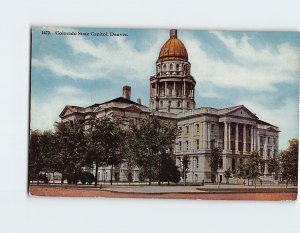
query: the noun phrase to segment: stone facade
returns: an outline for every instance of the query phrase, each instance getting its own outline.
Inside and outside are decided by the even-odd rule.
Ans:
[[[139,120],[145,119],[151,115],[155,115],[161,118],[176,121],[181,133],[177,138],[174,150],[176,158],[176,163],[180,168],[182,165],[182,159],[185,154],[189,157],[189,171],[186,178],[188,182],[211,182],[211,170],[209,164],[209,155],[213,147],[219,147],[223,149],[222,154],[223,163],[218,172],[219,179],[224,181],[223,174],[227,169],[235,170],[241,161],[248,156],[254,151],[258,151],[262,158],[266,161],[270,158],[278,155],[279,128],[261,120],[257,116],[242,105],[235,106],[222,109],[217,109],[209,107],[204,107],[196,108],[196,104],[194,98],[194,90],[196,83],[191,73],[191,65],[188,59],[188,54],[184,45],[177,37],[177,30],[173,29],[170,32],[170,39],[162,46],[156,65],[156,74],[150,77],[150,107],[142,105],[140,98],[135,102],[130,99],[131,95],[131,88],[128,86],[123,87],[123,96],[100,104],[95,104],[91,106],[84,108],[76,106],[66,106],[60,115],[62,122],[78,119],[88,119],[92,116],[100,117],[109,116],[113,118],[122,120],[124,126],[130,122],[138,124]],[[119,173],[120,181],[126,181],[128,176],[128,172],[126,164],[122,164],[114,171]],[[107,167],[102,167],[99,171],[99,181],[109,181],[111,169]],[[131,175],[133,181],[138,181],[138,167],[136,167]],[[267,163],[264,168],[264,173],[265,177],[271,176],[268,171]]]

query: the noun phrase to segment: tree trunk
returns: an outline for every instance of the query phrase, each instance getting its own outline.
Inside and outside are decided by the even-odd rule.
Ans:
[[[94,186],[97,187],[98,179],[98,169],[99,165],[97,160],[96,162],[96,166],[95,173],[95,182]]]
[[[158,185],[160,185],[160,161],[158,161]]]
[[[184,168],[184,186],[186,186],[186,172]]]
[[[61,172],[61,186],[63,183],[63,169]]]
[[[37,174],[37,183],[39,186],[39,180],[40,182],[39,177],[39,171]]]
[[[151,164],[149,167],[149,185],[151,185],[151,175],[152,172],[151,168]]]
[[[110,185],[112,185],[113,180],[112,182],[113,178],[113,163],[111,166],[111,174],[110,181]]]

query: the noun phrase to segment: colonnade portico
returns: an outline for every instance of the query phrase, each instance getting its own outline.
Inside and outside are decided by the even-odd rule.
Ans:
[[[247,154],[253,152],[257,148],[256,144],[257,136],[257,132],[256,125],[247,123],[249,124],[239,122],[229,121],[224,121],[224,138],[223,136],[224,142],[224,148],[223,148],[225,153],[242,154]],[[247,136],[247,127],[250,131],[250,136],[248,137]],[[247,149],[247,144],[249,144],[247,138],[249,138],[250,138],[250,145]],[[242,134],[240,134],[240,130],[242,127]]]

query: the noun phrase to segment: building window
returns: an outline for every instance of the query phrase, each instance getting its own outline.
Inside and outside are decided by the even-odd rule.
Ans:
[[[269,148],[267,151],[267,155],[269,158],[271,154],[271,150]]]
[[[170,70],[173,70],[173,64],[170,64]]]
[[[179,64],[176,65],[176,69],[178,72],[179,68]]]
[[[198,157],[197,156],[193,156],[194,168],[198,168],[199,166],[198,161]]]
[[[199,150],[199,139],[196,139],[196,149]]]
[[[214,134],[215,126],[214,124],[211,124],[211,133]]]
[[[260,156],[263,156],[263,148],[260,148]]]
[[[182,143],[183,142],[179,141],[179,151],[183,150],[182,149]]]
[[[268,144],[270,144],[270,137],[268,137]]]
[[[186,132],[188,135],[189,131],[189,126],[186,126]]]
[[[218,165],[221,170],[223,167],[223,158],[220,158],[219,163]]]
[[[190,150],[189,149],[189,144],[187,140],[186,142],[186,151]]]
[[[163,71],[167,70],[166,69],[166,64],[163,64]]]
[[[169,101],[168,104],[169,108],[171,105],[171,101]]]
[[[177,102],[177,107],[180,107],[180,101]]]
[[[196,132],[199,132],[200,130],[199,124],[196,124]]]
[[[191,103],[187,102],[187,108],[190,108],[190,104]]]
[[[163,101],[160,101],[160,104],[162,108],[163,106]]]

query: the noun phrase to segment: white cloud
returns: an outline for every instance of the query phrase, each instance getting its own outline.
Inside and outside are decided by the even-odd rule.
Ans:
[[[37,67],[42,67],[52,71],[55,75],[60,76],[67,76],[71,77],[75,79],[88,79],[89,77],[89,72],[86,72],[81,70],[76,66],[68,66],[64,63],[62,59],[51,57],[53,56],[50,56],[46,55],[39,59],[37,58],[32,58],[32,66]]]
[[[223,42],[227,47],[240,62],[238,63],[231,61],[225,61],[221,59],[216,59],[211,57],[206,53],[204,48],[200,41],[193,38],[187,38],[184,42],[187,48],[192,66],[192,73],[196,81],[207,81],[211,82],[217,86],[226,87],[244,88],[249,90],[268,91],[275,91],[274,83],[275,84],[283,82],[286,83],[291,83],[296,81],[299,76],[299,73],[296,75],[291,72],[300,72],[300,51],[298,47],[292,47],[287,44],[281,44],[274,50],[267,47],[261,50],[257,50],[249,43],[249,39],[245,36],[239,41],[232,37],[226,37],[220,32],[213,32],[213,34],[217,36],[219,40]]]
[[[85,96],[80,94],[81,90],[75,88],[70,86],[63,86],[57,88],[51,95],[46,98],[31,98],[31,122],[30,129],[37,129],[44,130],[53,129],[53,124],[54,126],[55,121],[59,121],[59,115],[65,106],[66,104],[71,105],[87,105],[88,101]]]
[[[152,75],[155,69],[155,62],[158,56],[159,50],[163,43],[160,36],[163,33],[159,32],[155,36],[155,43],[145,50],[137,50],[134,45],[123,37],[109,37],[108,43],[103,43],[95,44],[91,41],[79,36],[70,36],[65,39],[66,44],[71,48],[73,52],[70,56],[88,55],[90,59],[80,59],[72,64],[65,62],[61,59],[50,56],[44,56],[40,59],[34,58],[32,60],[32,66],[41,67],[48,69],[58,76],[67,76],[74,79],[105,79],[110,78],[115,75],[118,75],[125,79],[133,80],[135,79],[143,81],[148,80],[149,76]]]
[[[95,101],[99,103],[106,101],[112,98],[116,94],[108,90],[107,91],[103,90],[101,92],[97,98],[97,100],[91,98],[90,95],[83,90],[72,86],[59,86],[48,96],[45,98],[31,98],[31,121],[30,128],[34,130],[35,129],[45,130],[52,129],[55,121],[60,121],[59,115],[62,111],[65,105],[72,105],[84,107],[88,106],[95,103]]]

